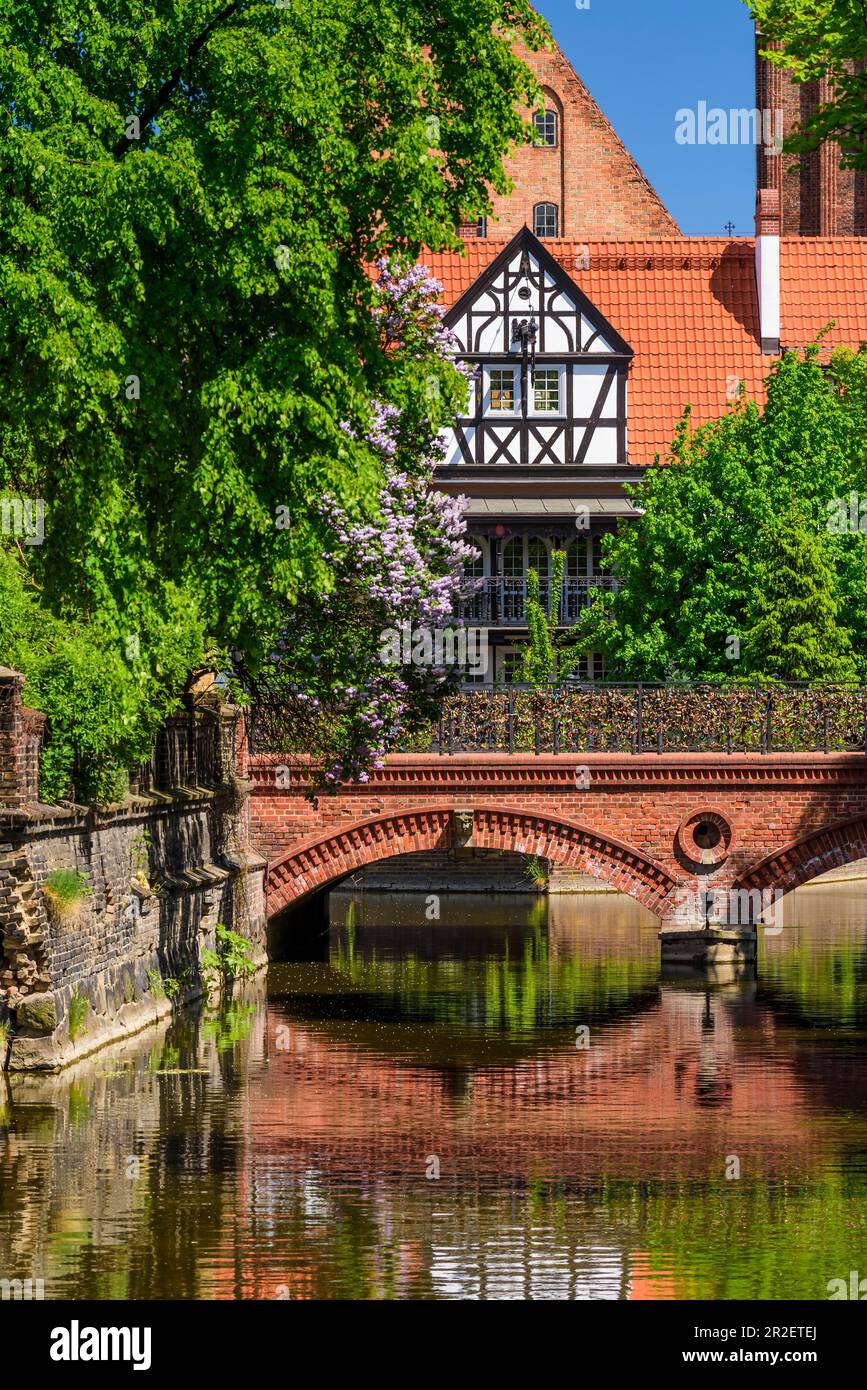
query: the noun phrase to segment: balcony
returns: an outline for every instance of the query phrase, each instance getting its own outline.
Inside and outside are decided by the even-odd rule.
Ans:
[[[518,627],[526,626],[527,579],[497,576],[476,581],[478,589],[466,597],[459,610],[459,615],[467,625]],[[598,589],[616,592],[618,582],[608,575],[590,578],[564,580],[560,606],[559,624],[565,626],[575,624],[582,610],[588,608],[590,590]],[[550,579],[540,578],[540,600],[547,606],[550,590]]]

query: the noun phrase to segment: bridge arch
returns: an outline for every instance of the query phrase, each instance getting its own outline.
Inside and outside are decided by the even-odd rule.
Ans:
[[[867,856],[867,816],[862,816],[836,823],[810,833],[766,857],[741,876],[734,889],[768,891],[777,890],[784,894],[791,892],[832,869],[845,866]]]
[[[499,806],[473,807],[427,807],[383,812],[357,822],[320,831],[270,863],[268,874],[267,905],[269,917],[362,867],[396,855],[461,847],[483,848],[537,856],[597,878],[635,899],[660,917],[667,899],[677,886],[675,879],[659,864],[616,839],[560,817]]]

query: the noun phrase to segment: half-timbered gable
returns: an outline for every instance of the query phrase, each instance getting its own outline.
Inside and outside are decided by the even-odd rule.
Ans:
[[[445,436],[446,466],[576,468],[627,463],[627,375],[632,352],[629,346],[533,234],[524,227],[447,314],[445,321],[457,338],[459,356],[476,367],[468,411]]]

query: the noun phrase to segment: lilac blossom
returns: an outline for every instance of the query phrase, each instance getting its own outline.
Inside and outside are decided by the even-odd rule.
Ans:
[[[401,435],[401,412],[392,403],[376,401],[366,430],[347,421],[342,426],[352,440],[362,436],[381,462],[382,477],[376,522],[354,522],[332,496],[324,497],[320,508],[335,538],[325,551],[335,564],[336,584],[353,588],[378,624],[377,632],[405,628],[431,630],[461,626],[460,602],[472,585],[464,577],[465,567],[478,553],[465,539],[467,498],[444,495],[433,486],[433,471],[442,454],[437,437],[429,439],[426,453],[400,464],[407,451]],[[329,785],[348,780],[367,781],[401,733],[414,693],[435,694],[448,677],[442,668],[412,671],[412,685],[403,677],[411,673],[385,664],[377,654],[364,684],[335,691],[336,710],[357,730],[351,754],[330,766],[325,776]],[[438,300],[442,288],[423,265],[395,272],[386,258],[377,262],[378,279],[374,316],[387,350],[424,362],[455,366],[468,381],[474,369],[456,362],[457,340],[442,321],[444,311]]]

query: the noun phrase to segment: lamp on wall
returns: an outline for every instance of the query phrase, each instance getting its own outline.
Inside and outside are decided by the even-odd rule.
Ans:
[[[536,347],[538,332],[538,326],[535,318],[522,320],[514,325],[512,331],[512,347],[519,349],[524,365],[529,360],[531,367],[535,367]]]

